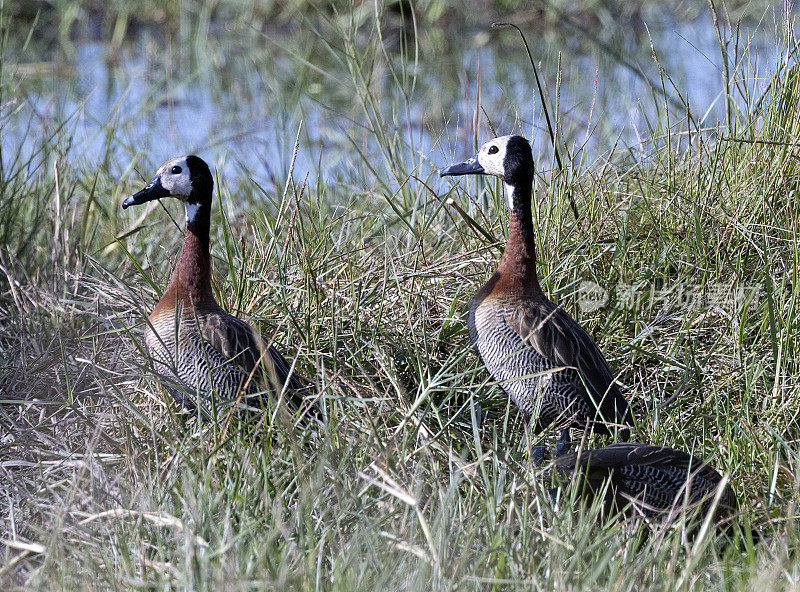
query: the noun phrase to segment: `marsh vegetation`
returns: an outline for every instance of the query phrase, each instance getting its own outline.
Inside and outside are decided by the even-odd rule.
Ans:
[[[628,2],[456,2],[127,2],[0,2],[0,584],[1,589],[638,590],[796,589],[799,581],[798,337],[798,92],[794,17],[787,6],[768,4],[645,3],[635,11]],[[464,307],[498,260],[508,216],[500,182],[442,182],[436,170],[469,154],[490,135],[514,132],[533,139],[538,171],[534,183],[540,275],[545,290],[589,330],[616,371],[637,419],[637,439],[692,451],[729,477],[743,511],[741,520],[764,535],[758,546],[737,530],[737,544],[725,546],[707,530],[689,539],[686,524],[622,526],[591,508],[572,513],[545,492],[528,460],[519,414],[482,367],[467,339]],[[274,408],[252,423],[203,424],[179,412],[149,371],[142,347],[143,320],[164,289],[179,249],[182,213],[177,203],[124,212],[119,205],[169,157],[191,151],[217,166],[212,239],[216,297],[226,309],[255,323],[310,378],[328,417],[325,430],[294,424]],[[489,28],[493,21],[514,21],[527,36],[555,124],[557,163],[525,48],[515,30]],[[601,296],[584,305],[587,286]]]

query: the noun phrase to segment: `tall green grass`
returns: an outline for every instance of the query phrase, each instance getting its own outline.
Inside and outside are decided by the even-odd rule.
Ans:
[[[170,202],[123,214],[120,200],[156,169],[146,148],[129,146],[122,162],[113,139],[128,135],[125,118],[107,124],[109,155],[102,164],[85,162],[70,113],[40,126],[19,72],[4,66],[0,80],[0,127],[30,125],[26,149],[3,155],[0,188],[0,581],[2,589],[598,590],[704,590],[795,589],[798,584],[798,415],[796,135],[797,73],[786,46],[768,94],[759,98],[748,86],[747,62],[731,64],[729,88],[740,94],[728,128],[701,129],[691,115],[662,100],[642,157],[616,148],[597,162],[584,162],[567,141],[565,173],[558,178],[546,169],[536,179],[536,220],[541,276],[547,292],[589,329],[615,368],[637,415],[637,439],[694,451],[729,476],[742,506],[742,521],[759,529],[765,540],[755,547],[743,535],[728,547],[711,535],[688,538],[688,527],[600,521],[597,509],[550,497],[542,473],[529,464],[519,415],[482,367],[468,343],[464,319],[465,304],[494,269],[506,230],[505,202],[497,182],[440,183],[436,166],[453,161],[490,133],[492,113],[478,109],[478,127],[431,126],[434,148],[422,152],[414,133],[395,125],[395,115],[414,112],[430,89],[415,77],[416,50],[412,36],[389,49],[384,20],[398,17],[367,5],[322,11],[306,22],[320,36],[314,38],[349,75],[338,82],[359,124],[342,130],[343,162],[335,179],[295,166],[293,142],[308,140],[305,129],[287,139],[272,180],[237,164],[235,174],[218,175],[212,243],[217,297],[227,309],[252,321],[292,357],[320,395],[327,419],[324,431],[296,424],[273,407],[254,424],[208,425],[183,416],[148,372],[141,339],[144,319],[164,288],[179,248],[181,211]],[[757,295],[738,308],[681,306],[653,299],[674,285],[713,290],[718,284],[758,287]],[[580,282],[592,280],[610,293],[608,306],[587,314],[578,306]],[[6,34],[6,55],[21,56],[22,42]],[[637,286],[635,305],[624,306],[620,289]],[[538,105],[518,105],[518,113],[538,112]]]

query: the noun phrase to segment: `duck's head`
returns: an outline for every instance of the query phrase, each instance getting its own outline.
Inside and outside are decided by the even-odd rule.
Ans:
[[[205,204],[210,204],[213,187],[213,178],[206,162],[194,155],[189,155],[171,159],[161,166],[152,180],[140,191],[124,200],[122,204],[123,209],[134,205],[138,205],[165,197],[175,197],[186,203],[187,208],[191,205],[198,207]]]
[[[534,166],[531,147],[526,139],[518,135],[508,135],[495,138],[483,144],[477,154],[464,162],[450,166],[440,172],[440,176],[456,176],[470,174],[483,174],[497,176],[510,185],[515,186],[525,181],[529,183],[533,176],[533,170]]]

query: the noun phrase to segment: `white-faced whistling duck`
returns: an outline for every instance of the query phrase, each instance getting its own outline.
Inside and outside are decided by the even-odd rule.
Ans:
[[[272,346],[267,346],[260,333],[247,323],[224,311],[217,302],[212,291],[209,235],[213,184],[213,177],[207,164],[198,156],[190,155],[172,159],[161,166],[156,175],[143,189],[122,202],[123,209],[165,197],[175,197],[185,203],[186,222],[183,246],[176,266],[166,290],[149,317],[149,323],[145,330],[145,343],[156,372],[164,378],[164,386],[178,403],[191,410],[196,408],[194,396],[202,400],[212,394],[220,401],[235,401],[239,396],[248,404],[257,405],[261,402],[259,394],[264,392],[281,393],[285,385],[290,396],[307,412],[316,413],[303,399],[304,384],[295,373],[290,375],[290,366],[282,355]]]
[[[706,463],[682,451],[671,448],[633,443],[625,443],[564,455],[554,461],[555,480],[563,482],[577,479],[582,497],[590,499],[603,494],[602,506],[605,511],[613,514],[626,509],[632,514],[639,514],[654,519],[676,516],[682,511],[698,507],[704,517],[710,510],[722,479],[719,473]],[[727,483],[720,495],[713,519],[714,524],[719,527],[728,524],[739,508],[731,486]]]
[[[497,176],[504,181],[510,210],[510,226],[508,239],[496,272],[475,295],[469,306],[468,325],[470,338],[488,370],[523,413],[528,429],[537,434],[550,427],[561,431],[557,453],[562,454],[570,449],[570,429],[589,430],[599,434],[611,435],[618,426],[633,426],[632,417],[626,400],[619,391],[604,356],[586,331],[566,312],[547,298],[540,287],[536,266],[535,235],[532,220],[532,187],[534,168],[531,147],[522,136],[502,136],[485,143],[473,158],[440,171],[441,176],[480,174]],[[538,443],[531,452],[536,463],[544,457],[544,444]],[[624,441],[628,441],[629,429],[621,428],[617,435]]]

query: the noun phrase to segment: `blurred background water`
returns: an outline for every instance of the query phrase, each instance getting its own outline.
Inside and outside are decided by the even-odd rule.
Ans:
[[[198,153],[227,174],[239,167],[261,180],[286,178],[298,129],[300,144],[293,176],[359,183],[365,175],[359,164],[371,149],[365,130],[377,122],[358,95],[367,89],[375,96],[370,105],[417,154],[420,177],[474,149],[476,108],[480,94],[477,140],[516,131],[535,139],[540,167],[550,167],[546,129],[531,66],[520,37],[514,30],[490,28],[493,21],[515,22],[524,32],[570,152],[582,151],[588,163],[612,150],[646,150],[647,138],[667,124],[662,82],[670,101],[671,125],[686,123],[686,100],[698,125],[711,128],[726,117],[720,43],[707,2],[480,2],[404,2],[357,2],[357,11],[338,13],[336,4],[217,2],[134,2],[125,12],[95,3],[6,3],[3,27],[13,33],[4,50],[1,125],[3,165],[35,153],[38,141],[59,132],[73,137],[68,157],[87,167],[105,166],[119,175],[135,160],[146,177],[165,159],[181,153]],[[787,32],[780,29],[784,5],[754,2],[718,11],[720,34],[727,48],[731,77],[755,79],[747,88],[765,90],[781,59],[779,48],[788,47]],[[740,109],[759,97],[737,96],[735,83],[732,92]]]

